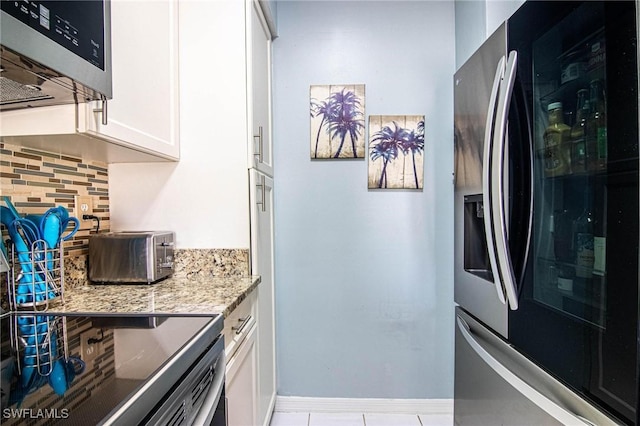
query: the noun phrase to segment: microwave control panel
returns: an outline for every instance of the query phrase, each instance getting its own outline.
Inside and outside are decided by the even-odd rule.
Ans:
[[[6,13],[102,70],[105,70],[105,4],[104,0],[78,1],[54,1],[4,0],[0,2],[2,12]]]

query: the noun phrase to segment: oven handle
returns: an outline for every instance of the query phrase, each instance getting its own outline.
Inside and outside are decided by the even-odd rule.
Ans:
[[[225,379],[225,357],[224,350],[222,350],[215,361],[214,368],[214,376],[212,385],[207,394],[192,424],[197,425],[211,424],[214,416],[221,396],[223,392]]]

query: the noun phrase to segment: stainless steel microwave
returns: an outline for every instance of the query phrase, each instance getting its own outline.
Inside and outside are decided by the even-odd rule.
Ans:
[[[109,0],[67,1],[0,1],[0,44],[1,56],[0,91],[0,110],[83,102],[110,99],[112,95],[111,60],[111,21]]]

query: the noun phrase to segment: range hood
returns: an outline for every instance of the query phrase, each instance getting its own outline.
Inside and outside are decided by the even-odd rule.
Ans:
[[[112,95],[111,77],[110,16],[110,1],[89,0],[69,2],[49,1],[34,1],[24,2],[2,1],[0,15],[0,111],[23,108],[85,102],[110,99]]]
[[[106,99],[107,97],[97,91],[82,84],[75,80],[27,58],[19,55],[0,45],[1,56],[0,75],[0,110],[8,110],[21,108],[56,105]]]

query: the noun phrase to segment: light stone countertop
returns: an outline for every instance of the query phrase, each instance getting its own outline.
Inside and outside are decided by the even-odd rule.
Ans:
[[[246,276],[208,277],[197,276],[193,277],[171,277],[154,284],[117,285],[113,284],[89,284],[64,290],[64,303],[54,303],[49,308],[48,313],[55,314],[111,314],[115,313],[132,315],[141,314],[166,314],[209,315],[222,313],[226,318],[260,282],[260,276]]]

